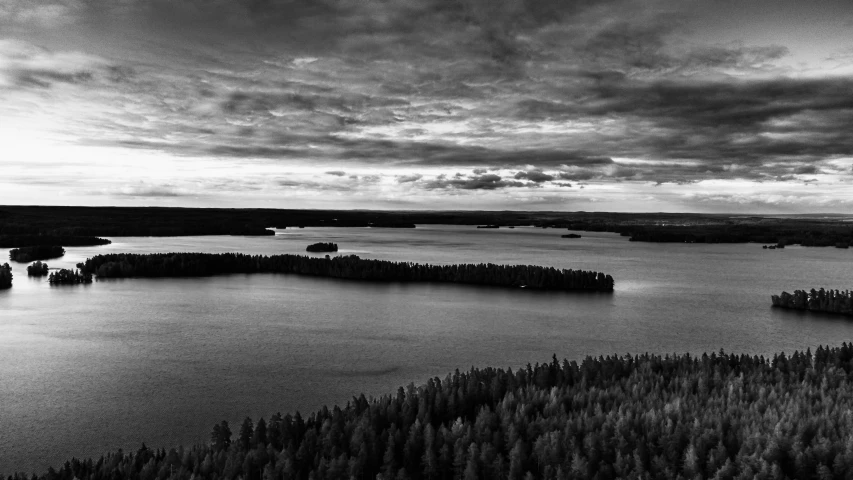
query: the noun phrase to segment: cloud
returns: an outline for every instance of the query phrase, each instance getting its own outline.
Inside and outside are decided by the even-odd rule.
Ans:
[[[514,176],[515,179],[527,179],[535,183],[542,183],[548,181],[554,180],[555,177],[552,175],[544,173],[541,169],[532,169],[534,170],[522,171],[517,172]]]
[[[326,171],[325,174],[339,177],[346,176],[346,172],[342,171]]]
[[[53,52],[22,41],[0,39],[0,87],[30,87],[47,88],[56,83],[82,84],[96,81],[105,82],[114,82],[119,81],[131,72],[113,65],[105,59],[79,52]]]
[[[430,190],[443,189],[478,190],[493,190],[501,188],[516,187],[525,187],[526,183],[509,180],[503,180],[501,176],[496,174],[485,174],[481,175],[472,175],[465,178],[448,178],[442,175],[431,181],[426,183],[424,188]]]
[[[423,174],[419,174],[415,173],[417,174],[403,175],[397,177],[397,182],[400,183],[410,183],[415,182],[423,178]]]

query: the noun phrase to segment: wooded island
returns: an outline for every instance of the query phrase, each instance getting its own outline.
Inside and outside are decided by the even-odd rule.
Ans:
[[[528,265],[464,264],[450,265],[436,265],[364,259],[354,255],[320,258],[297,255],[248,255],[235,253],[217,254],[195,253],[169,253],[165,254],[114,254],[98,255],[86,260],[82,271],[104,278],[117,277],[149,277],[202,276],[235,273],[287,273],[359,280],[403,282],[441,282],[501,286],[563,291],[580,290],[610,292],[614,287],[614,280],[610,275],[589,271],[570,270]]]

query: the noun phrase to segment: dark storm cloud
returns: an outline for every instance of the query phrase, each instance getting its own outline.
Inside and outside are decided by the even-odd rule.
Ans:
[[[510,180],[505,180],[499,175],[495,174],[471,175],[466,178],[448,178],[444,175],[441,175],[435,179],[425,184],[424,188],[429,190],[444,189],[477,190],[493,190],[510,187],[525,187],[526,183]]]
[[[346,172],[342,171],[326,171],[325,174],[339,177],[346,176]]]
[[[553,180],[555,177],[542,171],[541,169],[532,169],[534,170],[522,171],[518,171],[514,176],[515,179],[526,179],[532,182],[537,183],[541,183]]]

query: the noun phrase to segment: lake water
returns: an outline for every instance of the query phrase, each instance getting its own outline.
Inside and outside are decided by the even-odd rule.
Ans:
[[[363,229],[313,228],[280,230],[275,237],[235,237],[115,238],[109,247],[68,247],[65,257],[47,262],[52,267],[69,267],[91,255],[109,252],[239,252],[257,254],[302,253],[308,244],[323,240],[339,243],[342,254],[399,261],[438,263],[478,263],[535,264],[606,272],[616,278],[615,294],[564,293],[441,284],[386,284],[283,275],[235,275],[204,278],[106,280],[83,286],[50,287],[45,278],[27,278],[24,264],[14,263],[14,288],[0,292],[0,472],[44,470],[71,457],[90,457],[120,448],[165,447],[206,441],[213,424],[226,418],[233,426],[245,417],[268,417],[275,412],[312,411],[326,404],[343,403],[362,392],[374,396],[396,391],[396,387],[476,366],[519,367],[557,357],[581,360],[585,355],[725,351],[768,354],[853,340],[853,323],[843,318],[770,309],[770,294],[820,286],[839,289],[852,287],[853,250],[791,247],[767,251],[754,244],[726,245],[636,243],[614,234],[581,232],[583,239],[560,239],[566,231],[525,228],[491,230],[452,226],[427,226],[414,229]]]

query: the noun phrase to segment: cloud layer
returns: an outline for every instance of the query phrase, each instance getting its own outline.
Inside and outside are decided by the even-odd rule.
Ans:
[[[839,191],[851,182],[853,106],[853,60],[844,41],[853,9],[848,2],[821,0],[810,11],[797,2],[757,2],[774,9],[761,10],[729,2],[729,15],[707,2],[664,0],[581,0],[563,3],[550,0],[177,0],[6,0],[0,12],[0,94],[1,136],[16,145],[14,162],[20,167],[31,160],[26,142],[36,138],[66,152],[107,149],[205,166],[194,183],[168,169],[150,173],[144,184],[101,178],[93,191],[119,198],[175,198],[234,194],[266,201],[280,191],[307,196],[333,193],[369,204],[371,199],[392,204],[407,195],[428,205],[436,197],[478,196],[501,205],[527,198],[525,205],[566,208],[566,201],[594,202],[596,188],[616,206],[644,199],[654,206],[673,201],[678,208],[744,202],[721,190],[743,181],[771,185],[783,193],[755,197],[760,205],[797,205],[783,198],[800,198],[803,208],[848,205],[843,194],[827,202],[811,202],[801,186],[816,182]],[[797,34],[797,14],[828,35],[808,38]],[[95,179],[103,167],[94,161],[76,175]],[[259,176],[245,177],[246,164]],[[208,178],[232,178],[226,184]],[[701,188],[718,189],[701,196]]]

